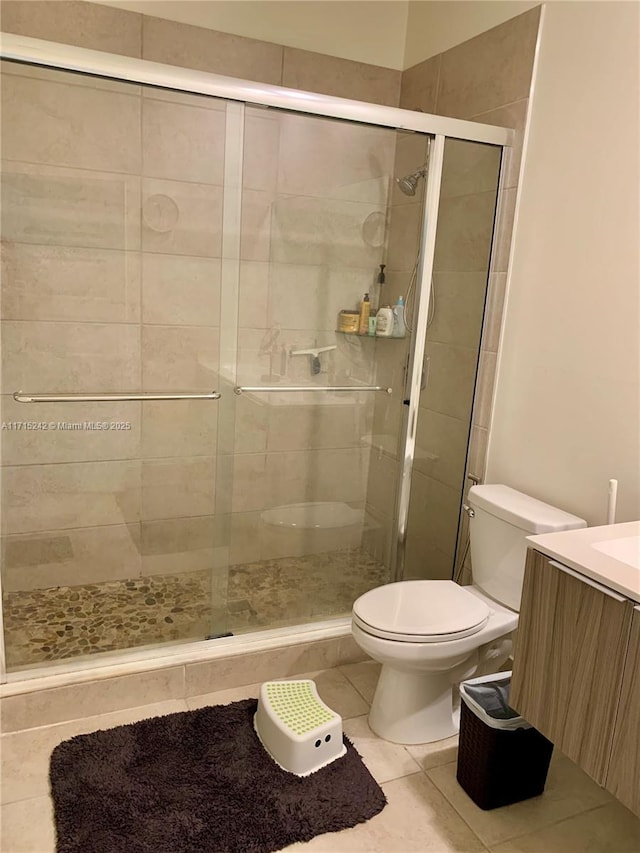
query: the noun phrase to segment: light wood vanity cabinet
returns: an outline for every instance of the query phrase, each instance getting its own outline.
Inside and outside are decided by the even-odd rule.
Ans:
[[[640,612],[630,600],[553,561],[533,549],[528,549],[509,703],[560,750],[631,809],[640,815],[638,784],[640,737]]]
[[[612,752],[605,787],[634,813],[640,816],[640,606],[635,606],[633,612],[630,639],[623,678],[620,702],[614,731]]]

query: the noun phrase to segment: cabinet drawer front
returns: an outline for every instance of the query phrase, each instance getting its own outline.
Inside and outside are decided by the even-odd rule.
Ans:
[[[635,814],[640,816],[640,607],[635,607],[633,613],[630,638],[623,676],[620,702],[614,731],[613,746],[605,787]]]
[[[528,553],[514,664],[510,702],[515,709],[598,782],[604,784],[612,740],[632,611],[630,602],[584,581],[572,571],[561,570],[546,557],[530,549]]]

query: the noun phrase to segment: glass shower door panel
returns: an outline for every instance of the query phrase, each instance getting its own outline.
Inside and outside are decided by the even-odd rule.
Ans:
[[[218,388],[223,171],[227,107],[226,102],[7,63],[2,74],[2,502],[2,574],[7,665],[11,670],[88,654],[195,639],[211,634],[212,571],[221,572],[215,512],[216,439],[219,402],[209,398],[143,401],[147,393],[206,393]],[[133,400],[19,403],[12,397],[15,391],[51,395],[122,393]],[[223,616],[215,630],[227,631]]]
[[[374,286],[381,264],[386,263],[389,200],[396,140],[396,131],[271,110],[247,107],[245,129],[237,369],[238,385],[265,390],[245,392],[238,396],[233,444],[233,492],[230,539],[229,605],[231,630],[238,631],[325,619],[349,613],[354,599],[364,591],[389,579],[389,569],[371,546],[379,523],[368,512],[367,499],[374,409],[384,393],[359,389],[379,384],[376,337],[335,331],[341,310],[357,311],[366,291],[376,305],[380,295]],[[349,385],[348,393],[321,389]],[[292,385],[304,390],[287,391]]]
[[[415,454],[413,465],[404,564],[404,578],[451,579],[453,571],[478,363],[496,206],[501,149],[485,144],[449,139],[445,143],[445,152],[424,365],[424,379],[419,401]]]

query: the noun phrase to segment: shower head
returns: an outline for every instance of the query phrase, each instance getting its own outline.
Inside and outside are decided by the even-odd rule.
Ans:
[[[427,164],[426,164],[410,175],[395,179],[400,190],[407,196],[415,196],[417,185],[420,178],[425,177],[427,173]]]

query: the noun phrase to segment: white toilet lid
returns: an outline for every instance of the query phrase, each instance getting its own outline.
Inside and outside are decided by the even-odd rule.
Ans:
[[[363,630],[378,637],[408,642],[441,642],[465,637],[474,634],[486,624],[491,612],[486,604],[453,581],[428,580],[424,581],[403,581],[376,588],[360,596],[353,605],[353,620]]]

